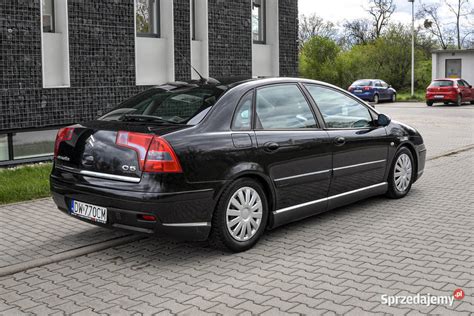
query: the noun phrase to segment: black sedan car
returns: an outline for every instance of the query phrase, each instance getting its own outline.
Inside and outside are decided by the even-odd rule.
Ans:
[[[79,219],[102,226],[158,235],[173,236],[188,240],[210,240],[213,245],[235,251],[245,251],[256,243],[264,231],[372,196],[385,194],[391,198],[401,198],[409,192],[412,184],[423,174],[426,152],[422,137],[414,128],[391,120],[346,91],[325,83],[302,79],[279,78],[241,81],[231,84],[196,81],[167,84],[150,89],[130,99],[96,120],[60,129],[56,140],[54,166],[51,176],[51,191],[59,209]]]

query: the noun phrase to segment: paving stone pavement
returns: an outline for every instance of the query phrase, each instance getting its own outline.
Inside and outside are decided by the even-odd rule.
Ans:
[[[93,226],[87,223],[71,219],[69,216],[59,211],[51,199],[47,198],[23,203],[19,203],[0,206],[0,268],[10,265],[46,257],[69,250],[127,235],[128,233],[113,231]]]
[[[256,247],[244,253],[232,254],[214,250],[205,243],[187,243],[151,238],[18,273],[0,278],[0,315],[40,314],[71,314],[146,315],[155,313],[192,315],[209,314],[241,315],[259,314],[268,315],[291,314],[346,314],[353,315],[376,314],[472,314],[474,309],[474,184],[474,149],[427,161],[425,174],[406,198],[398,200],[376,197],[267,232]],[[467,293],[463,300],[454,302],[454,306],[388,305],[381,304],[381,295],[408,295],[425,294],[450,296],[456,288],[461,288]],[[435,144],[434,136],[447,145],[442,131],[425,136],[426,141]],[[436,151],[441,153],[452,149],[437,145]],[[420,120],[420,130],[426,128],[419,116],[414,116],[412,121]],[[458,125],[465,133],[470,131],[467,127]],[[457,134],[451,126],[448,133]]]

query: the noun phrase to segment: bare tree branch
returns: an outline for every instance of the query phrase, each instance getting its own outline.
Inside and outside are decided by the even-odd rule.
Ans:
[[[319,36],[335,40],[338,32],[335,24],[329,21],[326,21],[322,18],[313,13],[309,16],[302,14],[299,19],[300,24],[299,27],[299,35],[300,45],[302,45],[311,38],[315,36]]]
[[[389,21],[396,8],[393,0],[370,0],[369,8],[366,11],[371,15],[373,19],[373,23],[374,31],[375,38],[379,38],[382,34],[383,30],[389,23]]]

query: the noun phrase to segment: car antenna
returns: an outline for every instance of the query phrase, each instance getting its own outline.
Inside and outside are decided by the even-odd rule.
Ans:
[[[202,76],[186,57],[178,50],[176,50],[178,53],[190,67],[197,73],[200,78],[200,82],[204,84],[204,83],[208,83],[210,82],[218,85],[219,81],[213,78],[206,78]]]

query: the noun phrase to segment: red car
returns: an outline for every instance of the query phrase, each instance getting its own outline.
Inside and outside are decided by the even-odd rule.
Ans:
[[[426,104],[431,107],[434,103],[438,103],[442,102],[445,104],[454,103],[459,106],[464,102],[469,102],[474,105],[474,90],[472,86],[464,80],[459,78],[447,78],[443,79],[437,79],[433,81],[427,89],[426,94]]]

